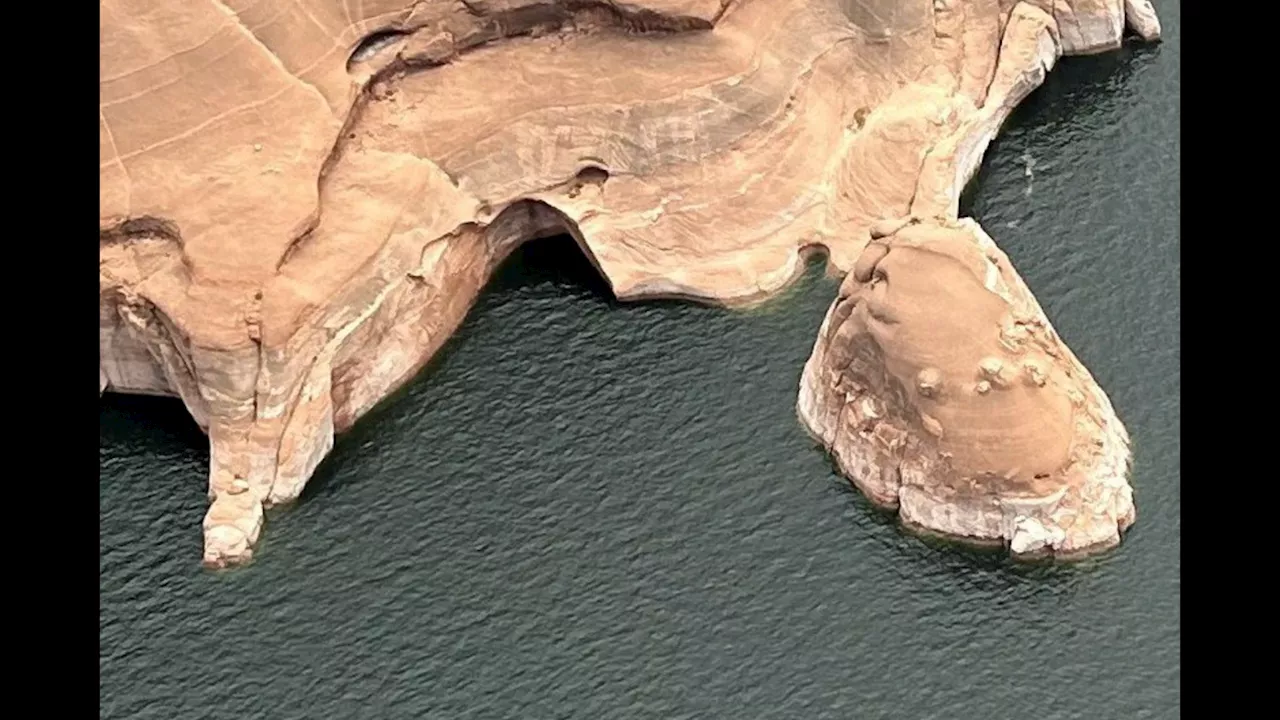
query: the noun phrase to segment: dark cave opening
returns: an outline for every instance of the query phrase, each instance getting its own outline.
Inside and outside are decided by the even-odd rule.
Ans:
[[[585,251],[570,234],[561,234],[525,242],[512,252],[495,271],[486,291],[499,291],[537,285],[552,285],[567,292],[580,292],[612,305],[617,302],[610,285],[588,257]]]

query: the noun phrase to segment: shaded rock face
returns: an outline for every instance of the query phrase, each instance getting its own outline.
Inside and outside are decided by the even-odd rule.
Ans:
[[[424,0],[168,3],[155,0],[102,0],[100,88],[100,390],[178,395],[211,438],[210,509],[205,519],[205,563],[220,566],[250,559],[267,505],[294,500],[339,433],[419,370],[452,333],[497,264],[522,241],[570,232],[621,299],[680,297],[727,306],[758,302],[787,286],[813,249],[826,251],[832,272],[846,273],[865,260],[909,297],[926,290],[911,276],[935,274],[967,288],[963,267],[917,250],[863,251],[880,219],[907,215],[956,222],[959,194],[1009,110],[1039,83],[1061,54],[1115,48],[1126,22],[1146,38],[1158,36],[1159,25],[1145,0]],[[1074,453],[1075,445],[1044,444],[1019,429],[998,446],[967,447],[960,416],[987,412],[985,404],[916,409],[944,428],[936,451],[951,454],[940,484],[964,475],[1003,498],[1012,486],[1035,498],[1049,485],[1020,471],[1004,485],[970,470],[1028,454],[1017,468],[1041,470]],[[941,391],[958,381],[929,354],[926,329],[904,346],[869,319],[851,348],[828,347],[892,367],[878,390],[893,407],[915,407],[917,386],[889,380],[905,367],[938,371]],[[911,327],[946,326],[955,338],[1000,312],[993,300],[975,292],[951,314],[910,302]],[[1001,411],[1036,413],[1059,439],[1075,418],[1047,393],[999,388],[984,398]]]

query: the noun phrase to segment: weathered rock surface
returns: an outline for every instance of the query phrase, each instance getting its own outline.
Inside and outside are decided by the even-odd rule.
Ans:
[[[452,333],[497,264],[521,241],[570,232],[623,300],[674,296],[733,306],[762,300],[794,279],[810,250],[826,251],[834,272],[846,272],[888,246],[895,265],[919,230],[902,231],[865,254],[873,224],[913,214],[949,228],[958,214],[958,196],[1004,118],[1062,55],[1116,48],[1126,22],[1145,38],[1160,31],[1147,0],[421,0],[165,3],[157,0],[101,1],[100,137],[100,390],[179,396],[211,439],[210,508],[204,523],[206,565],[247,561],[262,529],[264,505],[294,500],[339,433],[416,372]],[[902,457],[850,459],[858,438],[827,418],[840,400],[816,381],[837,383],[844,372],[820,359],[848,356],[859,334],[829,321],[805,375],[802,413],[864,489],[876,493],[847,463],[902,461]],[[1039,509],[1013,516],[1024,532],[951,533],[1034,545],[1064,526],[1060,511]],[[1005,429],[1025,407],[1062,421],[1063,407],[1000,389],[989,393]],[[903,503],[913,522],[946,532],[947,497],[923,479],[934,505]],[[894,422],[926,444],[916,404],[901,404]],[[1082,499],[1074,507],[1095,511],[1089,485],[1061,473],[1050,476]],[[989,490],[1003,502],[1017,492],[1038,499],[1046,483]],[[929,355],[914,346],[880,349],[907,364]],[[1096,388],[1075,364],[1069,366],[1089,409]],[[1031,298],[1012,274],[1003,276],[1019,308]],[[976,317],[949,317],[953,334],[981,328]],[[1122,432],[1099,390],[1100,426]],[[903,274],[929,273],[948,264],[912,260]],[[938,366],[943,393],[959,381],[956,368]],[[971,467],[953,464],[938,481],[948,487]],[[1012,442],[989,452],[1003,460],[1025,446]],[[1053,464],[1039,445],[1026,469]],[[1069,447],[1070,469],[1094,467]],[[932,416],[946,438],[952,415]],[[948,269],[970,298],[966,275]]]
[[[1105,394],[1054,331],[1007,258],[972,220],[918,222],[872,229],[872,239],[843,283],[838,300],[830,309],[802,378],[799,411],[804,422],[831,450],[841,470],[878,506],[897,509],[904,524],[923,531],[974,542],[1008,544],[1015,555],[1054,554],[1068,557],[1115,545],[1136,515],[1128,479],[1129,439]]]

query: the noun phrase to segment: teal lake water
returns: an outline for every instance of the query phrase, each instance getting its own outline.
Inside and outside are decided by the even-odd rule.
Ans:
[[[1118,551],[1072,566],[1029,567],[907,536],[838,477],[794,417],[798,379],[836,285],[816,267],[785,295],[752,311],[734,312],[676,303],[618,304],[568,240],[533,242],[506,264],[443,354],[412,384],[343,437],[296,506],[270,513],[260,553],[250,567],[217,574],[199,568],[208,444],[177,401],[108,395],[101,402],[100,702],[102,718],[442,718],[831,719],[1177,718],[1180,705],[1180,521],[1179,6],[1163,2],[1164,43],[1065,61],[1017,113],[991,151],[964,204],[1008,253],[1060,332],[1108,393],[1134,438],[1138,522]]]

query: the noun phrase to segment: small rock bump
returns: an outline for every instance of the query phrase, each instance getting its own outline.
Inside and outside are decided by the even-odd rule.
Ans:
[[[870,281],[877,265],[889,252],[888,246],[882,243],[870,243],[863,251],[856,262],[853,271],[854,277],[858,282],[863,283]]]
[[[943,427],[937,419],[927,414],[921,413],[922,424],[925,430],[938,439],[942,439],[944,435]]]
[[[981,360],[979,364],[979,370],[982,377],[989,381],[994,387],[1003,388],[1007,387],[1009,384],[1006,377],[1002,374],[1005,368],[1004,361],[995,357],[986,357]]]
[[[232,495],[238,495],[246,492],[249,488],[249,484],[244,478],[236,478],[230,485],[227,492]]]
[[[1000,335],[1000,340],[1003,345],[1011,350],[1018,350],[1028,340],[1029,334],[1025,326],[1017,323],[1001,326]]]
[[[979,364],[980,371],[984,377],[991,379],[997,378],[1002,370],[1004,365],[1003,361],[998,358],[992,357],[986,357],[981,360]]]
[[[975,392],[981,395],[987,394],[991,389],[991,384],[987,381],[984,380],[977,383],[975,387]]]
[[[1023,363],[1024,375],[1029,383],[1037,387],[1043,387],[1047,381],[1047,373],[1042,363],[1037,360],[1029,359]]]
[[[917,374],[917,387],[918,391],[922,396],[931,398],[936,396],[940,393],[942,384],[942,373],[936,368],[924,368]]]

